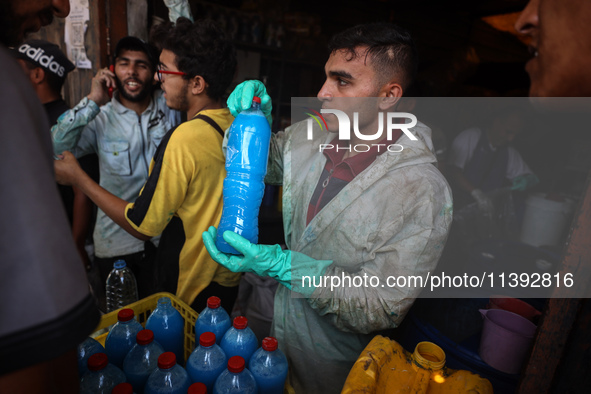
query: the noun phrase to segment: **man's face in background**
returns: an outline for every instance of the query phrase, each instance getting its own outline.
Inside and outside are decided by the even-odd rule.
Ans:
[[[43,26],[50,24],[55,16],[63,18],[69,14],[70,8],[69,0],[4,0],[2,3],[2,12],[0,12],[0,40],[2,44],[9,46],[14,46],[23,41],[27,33],[36,32]]]

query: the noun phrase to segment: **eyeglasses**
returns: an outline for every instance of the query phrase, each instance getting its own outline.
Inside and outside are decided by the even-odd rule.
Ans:
[[[173,71],[163,70],[159,68],[156,69],[158,80],[161,82],[165,81],[164,80],[163,74],[179,75],[183,76],[187,75],[187,73],[178,71]]]

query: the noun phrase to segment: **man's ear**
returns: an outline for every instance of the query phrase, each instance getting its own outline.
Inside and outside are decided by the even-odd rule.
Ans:
[[[205,81],[202,76],[198,75],[192,78],[191,78],[189,82],[189,86],[190,90],[193,95],[198,95],[204,93],[207,86],[206,82]]]
[[[40,67],[35,67],[30,73],[30,79],[32,83],[36,85],[42,83],[45,79],[45,71],[44,69]]]
[[[390,81],[382,86],[380,90],[379,97],[380,97],[379,104],[380,110],[384,111],[394,107],[399,100],[402,96],[403,90],[400,84],[394,81]]]

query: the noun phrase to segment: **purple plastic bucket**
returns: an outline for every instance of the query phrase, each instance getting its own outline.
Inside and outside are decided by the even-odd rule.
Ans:
[[[479,354],[482,360],[494,368],[500,371],[511,374],[518,374],[523,363],[532,345],[535,332],[537,327],[532,322],[517,314],[507,311],[499,309],[479,309],[484,318]]]

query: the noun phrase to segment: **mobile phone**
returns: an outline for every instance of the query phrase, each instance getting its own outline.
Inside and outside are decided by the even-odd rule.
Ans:
[[[112,98],[114,89],[113,87],[109,87],[108,90],[109,99],[110,98]],[[109,68],[110,71],[113,72],[114,72],[114,65],[110,65]]]

